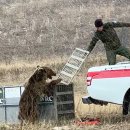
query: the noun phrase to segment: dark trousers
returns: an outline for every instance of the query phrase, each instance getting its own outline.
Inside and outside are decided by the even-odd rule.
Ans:
[[[125,57],[129,59],[130,61],[130,50],[129,49],[122,46],[121,45],[118,49],[114,50],[106,51],[107,61],[108,59],[109,65],[113,65],[116,64],[116,55],[120,55]]]

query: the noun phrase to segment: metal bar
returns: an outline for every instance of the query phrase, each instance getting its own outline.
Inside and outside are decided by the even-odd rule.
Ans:
[[[68,85],[68,83],[67,83],[62,80],[61,83],[64,83],[62,84]]]
[[[71,91],[67,91],[69,92],[56,92],[56,94],[57,96],[62,95],[69,94],[73,94],[73,92]]]
[[[64,114],[68,113],[69,114],[70,113],[74,113],[74,110],[68,110],[66,111],[58,111],[58,114]]]
[[[18,107],[20,105],[13,105],[10,104],[6,105],[0,105],[0,107]]]
[[[60,102],[57,102],[57,105],[61,105],[68,104],[72,104],[74,102],[72,101],[64,101]]]
[[[21,86],[20,87],[20,97],[22,95]]]
[[[68,66],[74,69],[78,70],[79,68],[69,63],[67,63],[66,66]]]
[[[53,97],[54,107],[55,119],[58,120],[58,116],[57,107],[57,98],[56,94],[57,90],[57,87],[54,88],[54,93]]]
[[[76,56],[73,55],[70,57],[78,60],[82,62],[85,60]]]
[[[7,113],[6,109],[7,111],[6,106],[6,99],[4,103],[5,103],[5,121],[7,124]],[[5,86],[4,88],[4,100],[5,98]]]
[[[81,52],[90,53],[88,51],[80,49],[81,48],[76,48],[76,50],[83,51]]]
[[[63,74],[67,76],[72,78],[74,76],[64,71],[61,71],[61,74]]]

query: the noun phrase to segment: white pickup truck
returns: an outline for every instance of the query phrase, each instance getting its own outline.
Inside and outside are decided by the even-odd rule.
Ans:
[[[130,110],[130,62],[128,61],[126,62],[120,62],[115,65],[108,65],[96,67],[93,67],[88,69],[87,78],[87,90],[88,96],[83,97],[82,100],[84,104],[92,104],[106,105],[109,103],[119,104],[123,106],[123,115],[127,115]]]

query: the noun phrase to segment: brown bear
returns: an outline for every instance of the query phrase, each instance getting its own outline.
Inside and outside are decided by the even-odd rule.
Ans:
[[[19,106],[19,113],[18,117],[21,122],[21,124],[24,120],[29,122],[31,123],[35,123],[35,121],[37,121],[39,116],[38,109],[38,103],[40,100],[40,96],[44,94],[47,94],[45,95],[49,96],[53,94],[54,86],[61,82],[61,79],[53,80],[50,82],[49,83],[45,81],[49,78],[50,79],[52,79],[52,76],[56,76],[56,73],[54,71],[47,67],[39,67],[38,65],[38,67],[34,73],[29,79],[25,86],[25,90],[24,90],[20,99]]]

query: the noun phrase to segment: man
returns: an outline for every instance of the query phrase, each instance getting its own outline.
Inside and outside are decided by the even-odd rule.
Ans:
[[[109,22],[104,24],[102,21],[102,19],[99,19],[95,20],[95,26],[97,29],[92,40],[89,45],[87,50],[90,52],[92,51],[98,40],[101,40],[103,42],[106,52],[107,59],[109,63],[109,65],[112,65],[116,64],[116,56],[117,54],[125,57],[129,59],[130,61],[130,51],[128,49],[121,45],[121,43],[114,28],[121,27],[130,27],[130,23],[113,22]]]

